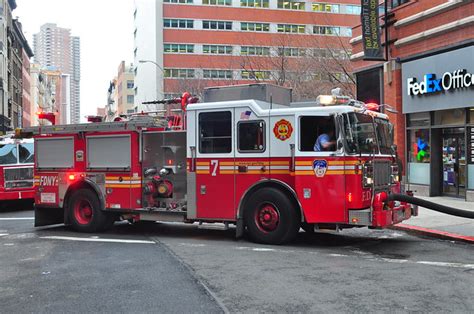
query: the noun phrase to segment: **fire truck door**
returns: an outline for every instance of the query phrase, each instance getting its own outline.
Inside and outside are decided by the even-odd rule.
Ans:
[[[339,135],[335,116],[328,113],[324,115],[301,115],[297,117],[297,131],[298,143],[296,151],[295,172],[295,182],[296,192],[304,210],[305,218],[308,223],[341,222],[346,222],[345,205],[345,164],[342,147],[336,143]]]
[[[235,193],[234,170],[234,156],[235,152],[232,144],[235,137],[234,118],[234,109],[228,109],[224,110],[208,110],[198,111],[196,117],[197,130],[196,135],[196,211],[196,219],[223,220],[235,220],[235,215],[234,201]]]
[[[235,190],[236,194],[234,208],[238,208],[240,201],[244,194],[254,183],[270,176],[269,150],[268,143],[269,139],[268,124],[269,119],[268,116],[262,117],[257,116],[248,106],[241,108],[235,108],[235,116],[234,123],[236,131],[236,140],[234,141],[235,161],[234,168],[235,176]]]

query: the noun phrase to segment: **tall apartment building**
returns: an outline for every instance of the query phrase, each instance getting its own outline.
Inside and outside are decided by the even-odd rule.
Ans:
[[[319,1],[303,0],[175,0],[153,1],[135,0],[135,30],[136,104],[149,99],[148,95],[152,95],[151,88],[156,88],[158,97],[173,96],[187,90],[197,94],[204,86],[268,81],[293,88],[298,99],[311,98],[316,90],[327,90],[343,84],[353,85],[349,65],[351,28],[360,22],[360,0]],[[158,83],[154,87],[145,84],[154,78]]]
[[[134,71],[133,64],[127,65],[126,66],[125,61],[122,61],[118,67],[117,82],[117,108],[118,114],[127,114],[135,112],[134,99]]]
[[[80,41],[79,37],[71,36],[71,30],[59,27],[56,24],[48,23],[40,27],[40,32],[34,35],[34,44],[35,62],[44,67],[55,67],[64,74],[68,74],[70,77],[70,123],[80,123]]]

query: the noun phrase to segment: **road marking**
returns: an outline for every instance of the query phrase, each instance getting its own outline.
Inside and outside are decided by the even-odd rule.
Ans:
[[[415,263],[420,264],[446,267],[463,268],[474,269],[474,264],[467,264],[448,262],[442,262],[424,261],[418,261]]]
[[[363,251],[359,249],[351,250],[354,255],[334,253],[321,253],[316,251],[277,249],[269,248],[265,248],[242,246],[232,247],[236,250],[241,250],[257,252],[269,252],[290,254],[297,253],[305,253],[323,256],[334,257],[352,257],[356,256],[363,259],[371,261],[380,262],[392,263],[397,264],[414,264],[453,268],[474,269],[474,264],[459,263],[453,262],[446,262],[424,261],[410,260],[404,259],[388,258],[380,257],[371,253]],[[201,244],[179,243],[179,245],[191,247],[209,247],[209,245]]]
[[[6,236],[10,234],[6,233],[0,233],[0,238],[2,236]]]
[[[83,238],[77,237],[55,236],[43,236],[45,237],[40,237],[41,239],[62,240],[74,241],[91,242],[98,242],[119,243],[140,244],[155,244],[157,243],[153,241],[141,240],[120,239],[100,238]]]
[[[260,251],[262,252],[275,251],[275,249],[265,248],[253,248],[252,251]]]
[[[0,221],[4,221],[17,220],[34,220],[34,217],[11,217],[13,218],[7,217],[2,217],[1,219],[0,217]]]

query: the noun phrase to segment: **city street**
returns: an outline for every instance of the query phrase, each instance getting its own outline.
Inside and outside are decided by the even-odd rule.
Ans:
[[[62,226],[50,228],[33,228],[33,210],[14,211],[3,210],[0,214],[0,312],[217,312],[380,312],[384,311],[451,312],[474,312],[474,248],[469,244],[411,236],[400,231],[359,229],[335,233],[308,234],[301,231],[295,243],[284,246],[266,246],[252,243],[245,239],[236,241],[233,230],[204,230],[195,225],[157,223],[139,224],[117,223],[112,230],[102,234],[82,234],[73,232]]]

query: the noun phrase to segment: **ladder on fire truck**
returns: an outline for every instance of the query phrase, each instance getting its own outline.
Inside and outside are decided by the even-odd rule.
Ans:
[[[106,131],[121,131],[126,130],[135,131],[147,128],[165,128],[169,126],[168,116],[165,115],[166,110],[160,110],[158,111],[140,113],[135,113],[128,116],[130,120],[109,122],[86,123],[63,125],[47,125],[31,127],[26,127],[21,130],[21,137],[28,137],[29,135],[44,134],[63,134],[83,132]],[[172,113],[180,113],[182,109],[173,109]]]

